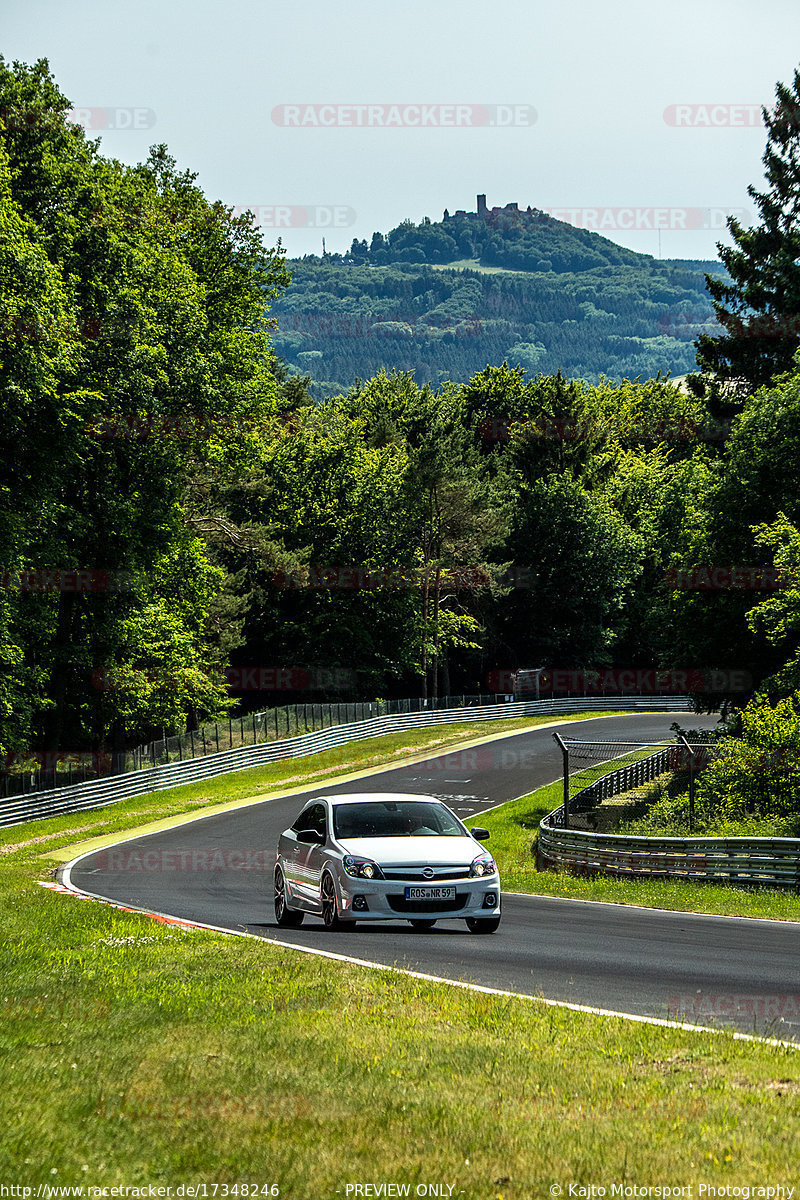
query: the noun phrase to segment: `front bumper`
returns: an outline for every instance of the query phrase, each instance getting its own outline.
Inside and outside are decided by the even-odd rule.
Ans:
[[[340,914],[342,918],[362,921],[375,920],[390,920],[487,918],[500,915],[501,899],[499,875],[475,879],[458,879],[451,885],[455,890],[455,900],[428,899],[405,900],[406,885],[417,889],[421,886],[418,880],[406,884],[396,880],[371,880],[348,877],[338,879]]]

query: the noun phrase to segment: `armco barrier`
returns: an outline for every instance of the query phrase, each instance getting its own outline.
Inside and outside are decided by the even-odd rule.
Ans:
[[[564,812],[562,804],[540,821],[537,851],[537,869],[566,869],[582,874],[601,874],[616,877],[690,878],[727,883],[781,885],[785,887],[800,887],[800,839],[748,837],[679,837],[603,834],[564,827]],[[604,798],[627,791],[669,769],[670,757],[680,748],[672,746],[600,778],[570,799],[570,813],[585,811]]]
[[[684,697],[593,697],[517,702],[458,709],[442,709],[379,717],[329,728],[287,739],[221,752],[204,757],[176,762],[45,792],[28,794],[23,798],[0,802],[0,828],[70,812],[99,808],[133,797],[284,759],[303,757],[352,742],[408,729],[468,721],[479,721],[538,715],[568,715],[575,712],[610,711],[687,711],[688,703]]]

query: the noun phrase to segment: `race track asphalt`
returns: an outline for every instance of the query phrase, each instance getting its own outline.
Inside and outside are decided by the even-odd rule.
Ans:
[[[705,1026],[732,1025],[741,1031],[800,1041],[800,924],[718,917],[504,893],[502,926],[493,936],[473,936],[462,921],[442,920],[428,934],[415,931],[405,922],[360,925],[346,932],[327,932],[318,919],[308,917],[301,929],[281,930],[275,925],[272,908],[272,873],[278,834],[291,823],[309,796],[368,791],[403,792],[438,795],[464,819],[557,779],[562,762],[549,728],[511,735],[471,749],[452,750],[421,763],[382,770],[365,779],[316,787],[290,797],[275,797],[92,852],[67,869],[66,880],[81,891],[125,905],[286,943],[504,990],[637,1016],[677,1019]],[[677,714],[657,713],[595,719],[568,726],[571,736],[649,742],[672,738],[669,727]]]

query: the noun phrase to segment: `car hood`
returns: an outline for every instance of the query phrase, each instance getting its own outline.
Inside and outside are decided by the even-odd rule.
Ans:
[[[470,865],[478,855],[488,852],[471,836],[418,836],[349,838],[338,841],[347,853],[371,859],[381,865]]]

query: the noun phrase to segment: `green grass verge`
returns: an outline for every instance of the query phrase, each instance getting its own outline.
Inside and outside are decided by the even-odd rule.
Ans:
[[[3,937],[0,947],[0,1050],[3,1084],[0,1094],[0,1181],[28,1186],[277,1185],[285,1200],[334,1200],[354,1184],[440,1185],[445,1196],[528,1200],[549,1195],[552,1186],[629,1184],[791,1184],[795,1178],[800,1127],[800,1055],[797,1050],[571,1012],[538,1003],[488,996],[305,955],[261,942],[169,927],[147,918],[39,888],[33,847],[7,857],[0,873]]]

